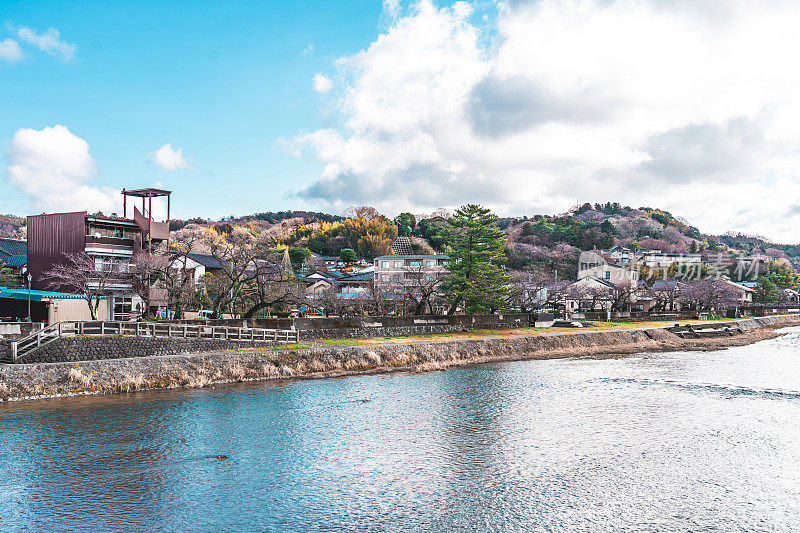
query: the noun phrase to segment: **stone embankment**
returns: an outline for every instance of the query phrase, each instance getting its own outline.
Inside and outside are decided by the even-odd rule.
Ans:
[[[412,343],[341,347],[322,345],[301,349],[267,350],[248,350],[59,363],[0,365],[0,399],[32,398],[76,394],[120,392],[171,387],[201,387],[218,383],[267,379],[331,377],[362,373],[441,370],[449,367],[499,361],[577,357],[606,357],[635,353],[680,350],[706,350],[747,344],[776,335],[775,328],[800,324],[800,316],[775,316],[727,322],[714,334],[687,335],[684,330],[671,331],[667,328],[619,330]]]

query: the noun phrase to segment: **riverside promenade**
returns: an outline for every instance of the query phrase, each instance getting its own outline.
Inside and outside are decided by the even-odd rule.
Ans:
[[[443,370],[452,367],[499,361],[577,357],[613,357],[636,353],[684,350],[708,350],[747,344],[778,335],[777,328],[800,325],[800,315],[776,316],[725,321],[695,322],[699,327],[712,327],[717,333],[705,335],[687,335],[667,325],[643,327],[608,326],[598,331],[576,329],[558,331],[554,328],[524,328],[520,331],[464,332],[461,339],[438,335],[385,339],[316,340],[306,344],[238,349],[200,353],[73,362],[0,365],[0,399],[7,400],[55,397],[66,395],[113,393],[176,387],[202,387],[224,383],[275,379],[326,378],[363,373],[380,373],[404,371],[421,372]]]

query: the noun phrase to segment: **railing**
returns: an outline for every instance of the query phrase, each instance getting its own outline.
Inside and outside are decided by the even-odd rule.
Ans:
[[[21,358],[42,347],[60,338],[70,336],[124,336],[133,337],[192,338],[214,340],[226,340],[246,342],[259,342],[277,344],[299,343],[299,331],[270,329],[185,324],[164,322],[81,321],[64,321],[49,326],[23,339],[11,343],[10,362],[15,363]]]
[[[134,239],[132,238],[123,237],[103,236],[87,235],[85,238],[85,244],[98,244],[118,246],[129,248],[133,248],[134,244]]]

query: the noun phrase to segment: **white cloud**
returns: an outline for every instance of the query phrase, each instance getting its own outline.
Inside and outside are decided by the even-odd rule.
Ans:
[[[302,54],[304,56],[306,56],[312,53],[314,50],[315,49],[313,44],[309,43],[306,47],[307,48],[303,49]]]
[[[407,16],[398,19],[366,49],[337,61],[345,85],[338,107],[343,113],[343,127],[299,136],[296,141],[311,148],[324,168],[318,181],[298,193],[310,202],[338,206],[369,202],[389,212],[456,206],[467,201],[483,202],[506,214],[529,214],[535,210],[562,211],[577,202],[610,200],[670,209],[707,231],[740,230],[796,242],[794,227],[800,222],[800,158],[800,70],[791,68],[800,46],[795,36],[800,4],[781,0],[763,3],[747,1],[567,0],[512,1],[499,4],[497,20],[479,28],[470,21],[470,7],[462,1],[441,9],[421,0]]]
[[[119,210],[120,200],[119,193],[108,187],[99,188],[88,184],[96,173],[96,166],[86,141],[72,133],[62,124],[40,130],[22,128],[17,131],[7,147],[8,177],[10,183],[24,193],[30,196],[36,206],[44,211],[65,211],[86,210],[90,212],[101,211],[109,213]]]
[[[322,74],[319,73],[314,76],[313,81],[313,87],[315,91],[321,94],[327,93],[332,87],[333,83],[329,78]]]
[[[174,149],[171,143],[167,143],[151,154],[152,159],[160,166],[166,170],[174,170],[182,168],[191,168],[184,156],[181,148]]]
[[[19,62],[23,57],[22,51],[19,45],[14,39],[7,38],[0,42],[0,60],[2,60],[11,63]]]
[[[26,27],[20,27],[17,31],[17,36],[20,40],[54,56],[58,56],[65,62],[72,61],[78,46],[68,43],[62,39],[59,31],[53,27],[42,33],[38,33],[36,30]]]
[[[384,15],[391,19],[395,19],[399,14],[401,5],[400,4],[400,0],[382,0],[382,7]]]

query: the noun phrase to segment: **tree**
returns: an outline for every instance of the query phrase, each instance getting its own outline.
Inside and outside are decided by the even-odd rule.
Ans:
[[[340,251],[339,258],[344,262],[348,264],[357,262],[357,257],[356,253],[353,249],[345,248]]]
[[[469,314],[490,312],[506,307],[511,291],[510,285],[511,277],[506,274],[501,266],[506,259],[502,249],[506,241],[506,236],[496,225],[497,217],[488,209],[472,203],[458,209],[450,222],[453,229],[450,233],[450,245],[452,249],[447,265],[449,274],[445,276],[442,289],[450,306],[451,315],[459,306]]]
[[[9,287],[13,288],[19,286],[20,286],[20,277],[14,269],[3,264],[0,264],[0,286],[5,287]]]
[[[114,259],[105,260],[101,263],[96,261],[85,253],[65,254],[63,262],[56,265],[44,273],[44,278],[48,280],[47,286],[54,290],[65,291],[81,295],[87,303],[92,321],[97,319],[98,308],[102,300],[112,296],[115,292],[115,287],[121,284],[132,283],[132,276],[129,268],[130,263],[124,260]]]
[[[399,287],[395,290],[395,294],[402,296],[404,300],[413,303],[413,315],[422,315],[427,309],[430,314],[433,314],[433,305],[439,297],[439,289],[443,276],[444,272],[430,270],[424,266],[423,261],[412,261],[412,265],[404,267],[402,279],[399,283]]]
[[[242,303],[245,307],[242,318],[252,318],[258,311],[278,305],[283,306],[301,304],[305,298],[305,293],[302,285],[297,282],[291,269],[291,263],[287,252],[282,256],[274,254],[254,260],[248,272],[248,277],[242,292]]]
[[[398,229],[398,235],[408,237],[410,237],[416,228],[416,219],[414,215],[407,212],[403,212],[397,216],[394,220],[394,222]]]
[[[754,295],[754,301],[761,303],[771,303],[779,301],[780,293],[778,286],[768,278],[765,276],[761,276],[758,280],[759,285]]]
[[[526,271],[515,271],[511,272],[512,280],[512,285],[514,290],[511,296],[511,303],[514,307],[518,307],[523,313],[542,307],[547,300],[548,288],[552,287],[555,282],[553,275],[546,269],[539,268]]]
[[[300,269],[307,259],[311,256],[311,252],[308,248],[304,247],[289,247],[288,251],[290,258],[292,264],[295,269]]]

